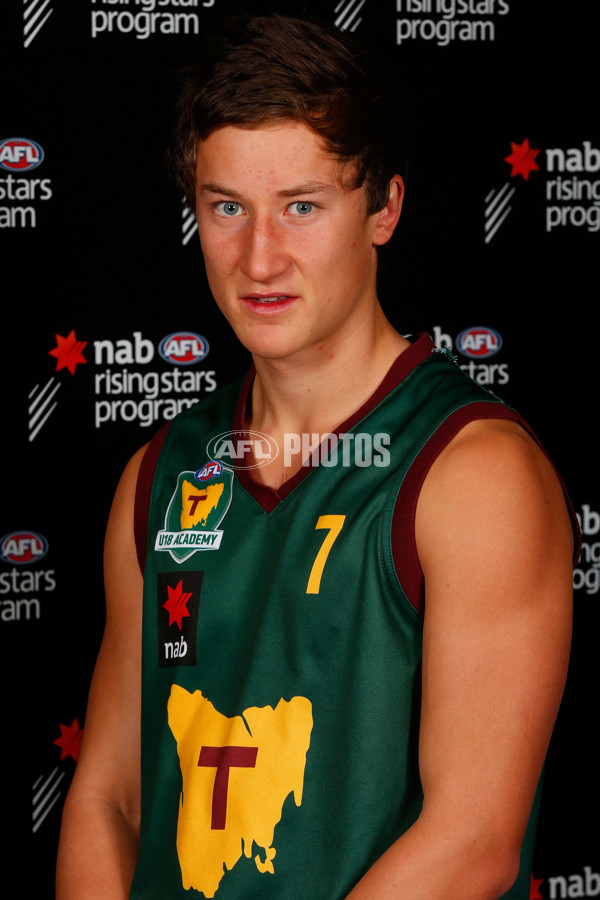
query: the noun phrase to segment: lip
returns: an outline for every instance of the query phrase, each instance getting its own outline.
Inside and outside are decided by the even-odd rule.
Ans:
[[[258,315],[271,315],[282,312],[290,308],[298,298],[297,296],[279,292],[272,292],[268,293],[254,293],[246,295],[240,298],[245,307]]]

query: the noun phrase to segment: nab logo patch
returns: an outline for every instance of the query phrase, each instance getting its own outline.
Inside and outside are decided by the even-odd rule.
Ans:
[[[502,348],[502,339],[500,335],[496,330],[486,327],[472,327],[462,331],[457,338],[457,348],[462,355],[470,358],[481,359],[489,357],[497,353]]]
[[[195,552],[203,550],[214,550],[219,549],[223,533],[218,527],[229,509],[232,497],[234,471],[219,463],[210,462],[197,471],[185,471],[179,474],[176,487],[166,512],[164,529],[157,533],[154,549],[160,552],[169,552],[176,562],[181,563]]]
[[[28,531],[15,531],[4,536],[0,542],[0,558],[5,562],[20,565],[24,565],[37,562],[44,557],[48,549],[48,543],[44,537],[34,532]]]
[[[44,157],[44,152],[40,145],[36,142],[28,139],[20,138],[8,138],[0,142],[0,168],[13,172],[25,172],[33,169],[40,165]]]
[[[200,572],[166,573],[159,573],[157,577],[157,645],[159,667],[184,666],[194,666],[196,662],[196,637],[200,598],[204,573]]]
[[[178,366],[186,366],[200,362],[208,355],[209,345],[205,338],[195,332],[177,332],[164,337],[159,346],[159,354],[165,361]]]

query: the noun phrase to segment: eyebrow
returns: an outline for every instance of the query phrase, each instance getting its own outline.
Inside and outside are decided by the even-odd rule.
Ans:
[[[307,182],[277,192],[277,196],[284,197],[290,197],[307,194],[323,193],[334,193],[336,189],[333,185],[325,183],[315,182]],[[238,192],[213,182],[208,182],[199,185],[199,190],[202,192],[212,193],[230,197],[235,197],[239,196]]]

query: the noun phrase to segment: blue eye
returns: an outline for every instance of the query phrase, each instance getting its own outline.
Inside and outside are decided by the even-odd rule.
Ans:
[[[296,215],[303,216],[310,214],[314,208],[314,204],[308,201],[297,201],[291,205],[294,210]]]
[[[225,216],[232,217],[238,215],[242,208],[238,202],[232,201],[224,201],[218,204],[218,208]]]

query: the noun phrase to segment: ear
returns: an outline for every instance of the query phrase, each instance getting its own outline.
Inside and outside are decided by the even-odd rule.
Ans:
[[[373,245],[380,246],[388,242],[392,236],[400,216],[404,194],[404,184],[403,180],[399,175],[395,175],[390,182],[390,186],[388,200],[386,204],[379,212],[375,214],[375,222],[373,234]]]

